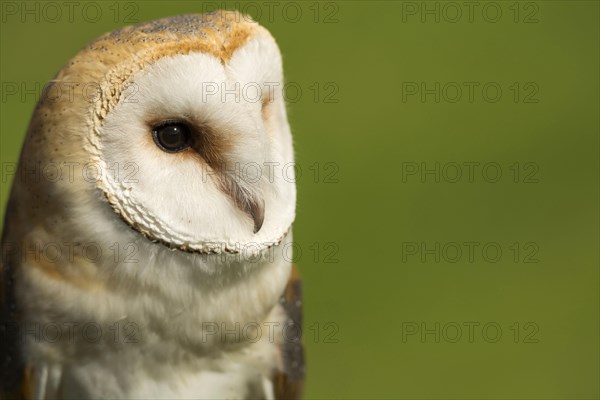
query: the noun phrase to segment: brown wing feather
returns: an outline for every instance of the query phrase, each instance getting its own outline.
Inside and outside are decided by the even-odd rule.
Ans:
[[[2,269],[2,279],[0,283],[3,286],[0,301],[0,399],[8,399],[21,398],[21,387],[23,384],[25,376],[19,337],[19,333],[12,290],[7,284],[12,278],[7,273],[7,269],[3,264]]]
[[[296,268],[294,265],[286,288],[280,300],[280,303],[287,317],[287,323],[289,327],[286,331],[285,339],[279,349],[281,356],[282,364],[281,368],[275,375],[273,379],[274,390],[276,399],[299,399],[302,395],[305,373],[304,351],[302,341],[302,285]]]
[[[20,334],[17,304],[16,304],[13,274],[14,261],[11,256],[14,252],[12,248],[13,244],[8,241],[7,227],[11,214],[11,202],[7,208],[1,243],[2,249],[0,260],[0,400],[33,398],[32,370],[25,367],[22,352],[22,338]]]

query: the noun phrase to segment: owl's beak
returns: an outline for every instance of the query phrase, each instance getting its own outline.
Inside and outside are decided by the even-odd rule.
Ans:
[[[248,207],[247,211],[253,219],[254,223],[254,228],[253,232],[256,234],[261,228],[263,224],[264,220],[265,212],[264,200],[256,198],[251,200]]]
[[[253,233],[259,232],[263,224],[265,216],[265,204],[263,199],[256,194],[242,188],[235,179],[228,175],[222,175],[221,184],[224,192],[228,194],[238,208],[248,214],[252,219],[254,223]]]

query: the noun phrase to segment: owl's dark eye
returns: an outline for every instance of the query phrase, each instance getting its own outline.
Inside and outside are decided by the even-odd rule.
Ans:
[[[190,128],[185,123],[177,122],[169,122],[156,126],[152,131],[155,144],[165,152],[174,153],[184,150],[191,146],[191,135]]]

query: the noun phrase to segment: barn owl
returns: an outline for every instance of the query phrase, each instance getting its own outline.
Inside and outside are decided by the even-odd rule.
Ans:
[[[238,12],[220,11],[206,14],[177,16],[126,27],[98,38],[69,61],[45,89],[31,120],[7,207],[2,243],[1,295],[2,305],[1,377],[3,398],[290,398],[300,396],[304,372],[300,327],[301,306],[300,283],[290,262],[291,226],[295,216],[296,184],[284,176],[282,166],[293,162],[293,144],[282,92],[282,63],[278,46],[267,30]]]

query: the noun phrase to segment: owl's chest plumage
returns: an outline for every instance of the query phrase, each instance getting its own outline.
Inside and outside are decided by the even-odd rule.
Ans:
[[[44,397],[49,398],[142,398],[146,399],[159,398],[205,398],[209,399],[220,398],[272,398],[272,374],[266,374],[261,371],[272,371],[276,368],[274,349],[270,346],[250,346],[239,351],[231,351],[215,357],[198,358],[192,362],[177,362],[175,367],[169,359],[149,361],[149,352],[131,352],[107,353],[105,357],[97,357],[92,361],[80,362],[76,359],[71,361],[69,365],[41,364],[35,368],[39,373],[47,374],[45,385],[38,380],[40,387],[45,387]]]
[[[119,264],[107,277],[90,265],[76,265],[78,271],[88,270],[88,276],[65,274],[57,275],[31,261],[19,276],[18,297],[27,298],[24,326],[25,349],[30,365],[35,371],[35,386],[41,398],[272,398],[272,378],[281,361],[278,349],[284,339],[286,316],[277,301],[279,288],[284,287],[291,267],[285,260],[269,257],[273,261],[251,265],[228,261],[217,254],[218,266],[210,258],[174,252],[126,231],[115,232],[113,238],[120,240],[133,239],[138,251],[135,265]],[[102,251],[108,252],[114,244],[97,241]],[[72,270],[75,266],[64,265],[62,271]],[[216,285],[220,290],[206,289]],[[181,260],[194,260],[186,265]]]

